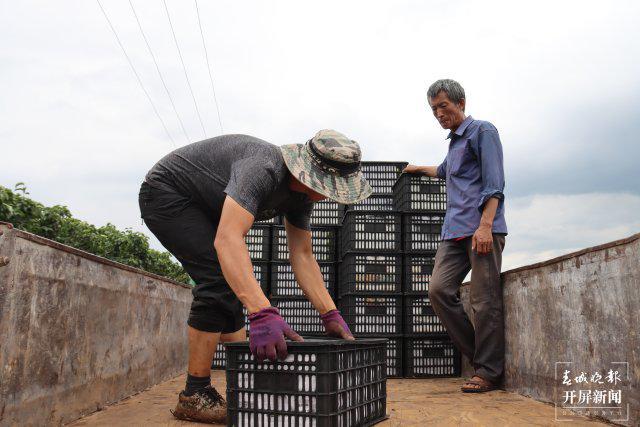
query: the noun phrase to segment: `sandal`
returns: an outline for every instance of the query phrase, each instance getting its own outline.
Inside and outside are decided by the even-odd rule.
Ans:
[[[461,391],[467,393],[482,393],[490,391],[497,389],[497,386],[493,383],[486,380],[476,375],[471,378],[472,379],[467,380],[463,386],[461,387]]]

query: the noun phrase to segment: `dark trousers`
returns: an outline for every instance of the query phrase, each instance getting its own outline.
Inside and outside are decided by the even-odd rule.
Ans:
[[[219,218],[218,214],[205,211],[188,197],[179,193],[158,189],[143,182],[139,195],[139,203],[142,217],[146,225],[168,251],[175,256],[196,284],[192,291],[193,299],[187,324],[200,331],[229,333],[237,331],[244,327],[245,321],[242,309],[242,305],[224,278],[214,245]]]
[[[480,256],[471,249],[472,241],[471,237],[459,241],[447,240],[441,242],[436,255],[435,264],[429,288],[429,296],[435,312],[439,317],[457,348],[471,361],[477,375],[491,382],[499,382],[504,372],[504,329],[502,285],[500,277],[502,254],[505,243],[504,235],[493,234],[493,250],[487,255]],[[459,289],[465,277],[471,269],[470,301],[475,323],[475,330],[464,309],[459,297]]]

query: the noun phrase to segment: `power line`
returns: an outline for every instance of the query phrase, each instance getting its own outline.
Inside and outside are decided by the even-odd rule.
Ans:
[[[176,146],[175,142],[168,130],[165,123],[161,117],[148,92],[142,82],[140,77],[135,68],[132,62],[118,36],[117,33],[110,20],[99,0],[96,0],[106,20],[118,43],[138,82],[141,88],[145,94],[155,113],[166,133],[169,138],[174,146]]]
[[[134,16],[143,39],[155,65],[157,72],[162,83],[166,93],[170,101],[171,105],[187,141],[191,141],[188,135],[184,125],[178,113],[175,105],[161,72],[155,56],[151,48],[147,38],[144,32],[140,21],[131,0],[128,1],[130,5]]]
[[[215,88],[214,84],[207,50],[202,28],[200,16],[198,6],[197,0],[194,0],[197,14],[200,31],[204,49],[207,66],[208,71],[212,89],[214,102],[216,107],[219,124],[221,133],[225,133],[224,132],[222,124],[220,111],[216,96]]]
[[[206,139],[206,132],[197,104],[188,76],[187,70],[185,65],[183,59],[181,52],[175,33],[172,23],[167,5],[165,0],[163,0],[164,7],[167,14],[168,19],[173,37],[178,51],[179,56],[185,75],[189,90],[191,94],[194,103],[195,109],[203,131],[204,135]]]

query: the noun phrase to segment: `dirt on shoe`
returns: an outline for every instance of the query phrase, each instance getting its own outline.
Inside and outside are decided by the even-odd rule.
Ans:
[[[223,397],[212,386],[208,386],[203,389],[196,392],[190,396],[185,396],[182,391],[178,397],[178,403],[175,410],[171,412],[177,419],[191,421],[216,424],[214,423],[226,424],[227,404]]]

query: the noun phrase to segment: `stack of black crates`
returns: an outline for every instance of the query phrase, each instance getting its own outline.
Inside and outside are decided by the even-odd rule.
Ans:
[[[451,341],[438,317],[433,310],[429,297],[429,286],[434,268],[435,254],[441,237],[441,231],[447,206],[445,182],[440,179],[411,174],[402,174],[393,187],[393,203],[395,211],[400,212],[402,225],[403,271],[403,297],[404,327],[403,346],[404,378],[456,376],[460,375],[460,354]]]
[[[329,294],[333,297],[356,338],[387,338],[387,377],[432,377],[460,375],[460,355],[451,342],[429,303],[428,290],[446,207],[446,190],[443,180],[401,173],[407,162],[362,162],[362,172],[374,191],[369,198],[357,204],[346,206],[327,200],[316,203],[311,220],[313,250]],[[324,329],[317,312],[301,291],[291,268],[283,218],[276,218],[267,222],[256,223],[249,232],[246,239],[256,278],[274,306],[293,329],[301,335],[311,337],[324,335]],[[225,368],[224,349],[221,343],[217,350],[213,368]]]
[[[396,162],[363,162],[362,167],[363,174],[373,189],[373,194],[367,199],[359,203],[347,207],[341,230],[341,242],[339,274],[339,308],[345,320],[356,338],[375,337],[383,337],[388,339],[387,352],[387,377],[402,377],[402,341],[403,327],[402,306],[403,302],[402,287],[402,250],[401,215],[393,209],[393,197],[392,188],[406,163]]]

